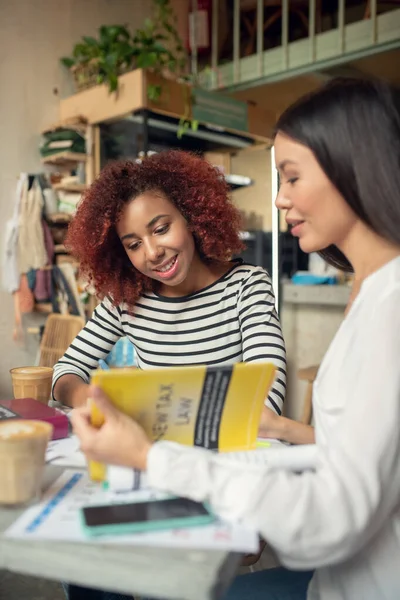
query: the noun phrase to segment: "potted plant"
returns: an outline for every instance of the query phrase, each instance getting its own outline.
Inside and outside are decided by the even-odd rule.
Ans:
[[[130,70],[137,68],[148,68],[163,74],[171,73],[177,76],[182,74],[186,65],[186,55],[181,40],[174,24],[175,16],[168,0],[153,0],[153,19],[146,19],[142,28],[137,30],[132,36],[126,26],[122,25],[103,26],[99,28],[99,34],[98,39],[85,35],[80,42],[76,44],[71,57],[63,57],[61,61],[73,74],[78,91],[105,82],[108,86],[111,93],[118,90],[118,76]],[[160,86],[148,86],[147,92],[150,98],[155,101],[161,94]]]

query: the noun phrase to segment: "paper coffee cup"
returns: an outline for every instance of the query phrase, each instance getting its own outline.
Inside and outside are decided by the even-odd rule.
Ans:
[[[15,399],[28,397],[33,398],[44,404],[48,404],[50,398],[53,373],[53,369],[50,367],[27,366],[23,367],[18,367],[10,370],[12,380],[14,397]]]
[[[32,420],[11,419],[0,423],[0,504],[7,506],[23,506],[39,499],[41,490],[43,470],[45,462],[45,454],[47,445],[52,436],[53,428],[49,423]]]

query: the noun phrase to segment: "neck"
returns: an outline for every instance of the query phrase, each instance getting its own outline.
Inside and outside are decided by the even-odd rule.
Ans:
[[[336,244],[350,262],[354,271],[354,280],[360,284],[370,275],[398,256],[400,256],[400,246],[392,243],[381,237],[359,221],[353,228],[346,238],[340,244]]]

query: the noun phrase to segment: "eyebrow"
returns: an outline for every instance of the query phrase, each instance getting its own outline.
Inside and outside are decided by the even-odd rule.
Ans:
[[[155,216],[146,226],[147,230],[154,226],[155,223],[162,218],[170,216],[166,214],[162,214]],[[138,237],[135,233],[128,233],[121,237],[120,240],[121,242],[125,240],[126,239],[130,239]]]
[[[288,165],[297,165],[297,163],[295,161],[286,159],[287,160],[283,160],[278,166],[278,169],[283,170]]]

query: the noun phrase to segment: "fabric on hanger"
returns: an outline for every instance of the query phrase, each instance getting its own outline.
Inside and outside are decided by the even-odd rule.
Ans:
[[[70,314],[79,316],[80,312],[76,300],[64,275],[59,267],[54,266],[51,271],[51,299],[53,312],[58,313],[62,313],[60,305],[63,300],[70,309]]]
[[[51,269],[40,269],[36,271],[36,280],[34,290],[34,294],[37,301],[42,302],[51,299]],[[42,218],[42,228],[44,241],[47,257],[47,261],[46,266],[51,266],[54,259],[54,244],[50,229],[46,222]]]
[[[19,216],[22,196],[27,192],[28,181],[28,177],[27,173],[21,173],[17,181],[14,204],[13,214],[11,218],[7,221],[5,231],[5,245],[3,255],[2,284],[3,289],[10,293],[14,293],[19,289],[20,283],[20,272],[18,266],[18,248],[19,226]]]
[[[47,255],[44,243],[42,224],[42,214],[44,201],[41,188],[37,180],[37,176],[28,176],[28,185],[24,187],[22,195],[19,216],[18,249],[18,265],[20,274],[28,272],[31,268],[38,269],[44,267],[47,262]],[[31,185],[29,189],[29,182]]]

